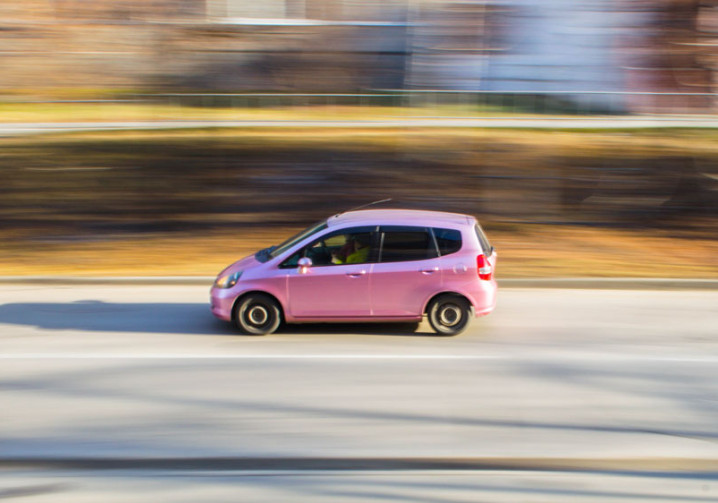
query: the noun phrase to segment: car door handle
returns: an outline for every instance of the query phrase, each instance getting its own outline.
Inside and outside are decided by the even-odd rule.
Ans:
[[[423,274],[427,275],[432,274],[438,271],[440,269],[437,267],[433,267],[435,268],[426,269],[422,269],[419,271]]]
[[[346,273],[347,276],[351,278],[358,278],[365,275],[366,273],[365,269],[360,271],[356,272],[352,272]]]

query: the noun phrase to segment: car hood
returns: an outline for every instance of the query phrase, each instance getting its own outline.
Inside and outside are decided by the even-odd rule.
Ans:
[[[223,270],[218,274],[218,277],[221,277],[227,274],[231,274],[239,271],[243,271],[253,267],[261,263],[253,256],[255,255],[250,255],[230,265]]]

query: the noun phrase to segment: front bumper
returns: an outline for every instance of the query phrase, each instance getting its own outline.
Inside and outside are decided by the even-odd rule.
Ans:
[[[218,318],[227,321],[231,321],[232,317],[232,312],[235,296],[231,291],[231,289],[223,289],[212,287],[210,291],[210,309],[213,315]]]

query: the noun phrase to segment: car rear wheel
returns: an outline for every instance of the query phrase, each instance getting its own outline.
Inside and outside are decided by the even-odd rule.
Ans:
[[[243,333],[251,335],[264,335],[274,333],[278,328],[282,319],[280,307],[276,300],[267,295],[261,294],[249,294],[236,303],[234,310],[233,317],[236,327]]]
[[[471,318],[471,307],[469,302],[464,298],[457,295],[447,295],[439,296],[431,302],[427,310],[429,322],[434,330],[440,335],[454,336],[460,333],[466,329]]]

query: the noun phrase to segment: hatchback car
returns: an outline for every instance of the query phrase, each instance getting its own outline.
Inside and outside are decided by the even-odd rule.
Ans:
[[[384,209],[368,209],[337,214],[308,228],[281,244],[264,249],[229,266],[219,274],[211,290],[211,311],[218,318],[233,322],[243,333],[260,335],[275,332],[281,323],[390,321],[419,322],[426,316],[434,330],[440,335],[454,335],[464,331],[472,317],[489,314],[495,307],[497,286],[494,276],[496,253],[476,219],[468,215],[431,211]]]

